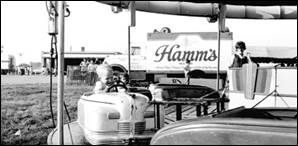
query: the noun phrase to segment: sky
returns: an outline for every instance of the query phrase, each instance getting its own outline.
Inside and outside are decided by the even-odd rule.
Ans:
[[[120,13],[115,14],[111,11],[111,7],[97,2],[91,1],[82,2],[78,1],[69,1],[67,3],[71,12],[70,16],[65,18],[65,51],[80,51],[80,48],[84,46],[86,51],[116,51],[123,52],[127,49],[128,33],[128,20],[129,16],[126,10]],[[17,64],[21,62],[27,63],[32,62],[41,62],[41,51],[49,51],[51,38],[48,34],[48,16],[45,3],[44,1],[20,1],[16,2],[10,1],[1,1],[1,44],[4,52],[15,56],[17,60]],[[276,46],[297,47],[297,20],[258,20],[236,19],[226,19],[226,25],[233,34],[233,43],[242,40],[249,46]],[[193,17],[169,15],[141,12],[137,11],[136,16],[137,21],[136,26],[131,29],[131,39],[132,43],[142,43],[146,41],[147,32],[151,32],[155,29],[159,30],[164,27],[169,27],[172,32],[212,32],[217,31],[217,23],[208,23],[207,19],[203,17]]]

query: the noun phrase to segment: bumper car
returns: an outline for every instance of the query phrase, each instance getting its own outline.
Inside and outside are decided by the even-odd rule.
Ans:
[[[149,129],[153,127],[152,120],[149,120],[153,113],[148,110],[150,98],[152,97],[149,91],[143,88],[129,88],[118,82],[109,88],[107,92],[97,93],[85,93],[78,101],[78,119],[75,121],[64,125],[64,144],[69,145],[79,145],[88,144],[97,145],[128,144],[136,141],[149,144],[151,138],[155,132]],[[57,145],[58,134],[57,129],[55,129],[49,134],[47,143],[50,145]],[[126,90],[125,92],[116,92],[119,87]]]
[[[161,129],[152,137],[150,145],[297,145],[297,108],[257,108],[253,109],[242,107],[233,109],[223,112],[210,117],[202,117],[195,119],[179,121]]]

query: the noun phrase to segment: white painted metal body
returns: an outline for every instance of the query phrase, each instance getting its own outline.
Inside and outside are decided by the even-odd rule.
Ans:
[[[105,142],[112,141],[119,137],[119,124],[124,123],[130,125],[134,125],[137,123],[145,123],[144,114],[149,105],[149,101],[148,97],[138,93],[124,93],[103,93],[93,94],[89,96],[83,96],[79,99],[78,104],[78,122],[80,126],[83,130],[86,138],[90,143],[95,144],[105,144]],[[135,126],[128,126],[130,131],[134,131]],[[130,133],[125,136],[127,136],[134,133]],[[143,130],[145,130],[145,126]]]

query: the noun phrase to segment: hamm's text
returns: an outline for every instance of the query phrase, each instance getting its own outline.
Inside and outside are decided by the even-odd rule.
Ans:
[[[164,59],[168,59],[166,60],[170,62],[173,61],[185,61],[188,59],[191,61],[215,61],[217,58],[216,54],[216,50],[211,49],[202,51],[196,50],[198,51],[184,51],[174,50],[180,48],[180,45],[176,44],[172,46],[166,45],[161,46],[156,50],[155,55],[157,58],[158,56],[157,60],[153,60],[156,62],[160,62]]]

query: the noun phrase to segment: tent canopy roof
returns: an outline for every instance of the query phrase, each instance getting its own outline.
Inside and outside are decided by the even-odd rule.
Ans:
[[[197,2],[193,1],[135,1],[136,6],[136,10],[154,13],[158,13],[176,15],[192,16],[205,17],[209,17],[217,15],[216,13],[218,6],[217,8],[218,3],[226,4],[227,8],[226,13],[226,18],[252,19],[297,19],[297,3],[294,1],[271,1],[267,0],[259,1],[226,1],[213,0],[209,1],[201,1]],[[100,1],[98,2],[121,8],[127,9],[129,5],[130,1]]]

